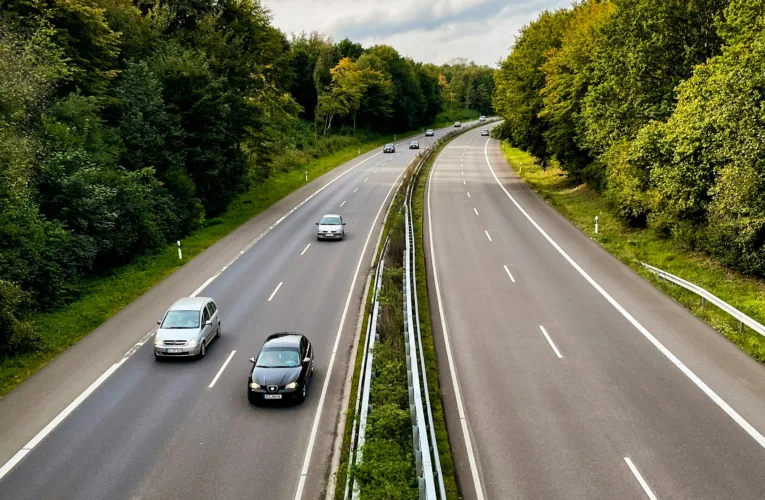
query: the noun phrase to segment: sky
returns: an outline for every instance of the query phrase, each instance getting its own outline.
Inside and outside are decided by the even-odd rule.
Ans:
[[[268,0],[262,0],[263,4],[271,10],[275,26],[287,34],[316,31],[326,34],[339,41],[346,37],[366,47],[379,44],[391,45],[403,55],[418,61],[442,64],[459,57],[494,67],[499,60],[507,56],[520,28],[537,17],[544,10],[570,6],[572,0]]]

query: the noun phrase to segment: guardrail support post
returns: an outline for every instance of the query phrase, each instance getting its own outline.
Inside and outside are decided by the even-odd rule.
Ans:
[[[744,326],[742,321],[739,321],[739,332],[742,333],[743,333]]]
[[[701,299],[701,305],[702,309],[704,309],[706,304],[706,300],[703,296]]]

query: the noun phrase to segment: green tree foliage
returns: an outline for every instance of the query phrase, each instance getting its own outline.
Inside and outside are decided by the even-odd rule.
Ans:
[[[462,58],[453,60],[437,69],[442,88],[441,97],[445,104],[449,105],[450,110],[454,108],[474,109],[485,115],[493,115],[492,95],[494,88],[494,76],[495,70],[486,66],[479,66]]]
[[[562,33],[541,27],[552,15],[544,14],[525,29],[497,75],[496,105],[507,119],[508,138],[532,152],[543,150],[555,156],[573,178],[597,186],[625,220],[637,225],[646,225],[691,247],[709,252],[725,263],[749,273],[765,276],[765,148],[762,138],[765,132],[765,4],[759,0],[586,0],[571,7]]]
[[[0,320],[7,326],[0,338],[0,357],[41,347],[26,321],[28,314],[56,308],[76,298],[85,279],[97,276],[184,236],[224,210],[239,193],[277,171],[291,170],[348,144],[357,126],[380,131],[401,131],[430,123],[443,107],[442,68],[415,63],[385,45],[367,49],[348,39],[338,42],[317,33],[287,37],[271,24],[269,13],[259,0],[6,0],[0,3]],[[491,77],[482,68],[465,103],[483,103]]]
[[[548,120],[539,116],[543,109],[543,100],[541,92],[545,85],[545,74],[542,69],[546,54],[553,49],[559,48],[570,17],[570,11],[562,9],[554,12],[544,11],[538,19],[522,29],[510,55],[502,62],[500,70],[495,73],[495,85],[494,106],[505,121],[501,129],[502,136],[512,140],[514,144],[528,151],[546,165],[550,156],[544,135],[549,127]]]

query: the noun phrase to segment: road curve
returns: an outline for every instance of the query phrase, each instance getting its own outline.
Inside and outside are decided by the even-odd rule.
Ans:
[[[425,237],[430,299],[447,420],[464,498],[515,499],[762,499],[765,495],[765,454],[761,432],[765,432],[765,369],[728,341],[603,250],[532,192],[508,167],[496,142],[474,130],[452,141],[433,167],[426,192]]]
[[[285,209],[297,206],[294,196],[281,212],[270,210],[201,255],[100,328],[0,402],[1,464],[14,457],[23,457],[0,481],[0,496],[4,499],[169,499],[256,498],[268,499],[319,498],[325,484],[362,291],[385,205],[391,200],[393,187],[415,155],[403,141],[395,154],[382,154],[380,149],[356,158],[301,191],[304,198],[322,188],[294,212]],[[267,335],[279,331],[300,331],[310,336],[316,351],[316,372],[304,405],[279,408],[256,408],[249,405],[245,393],[249,357],[254,356]],[[211,344],[206,357],[200,361],[155,363],[151,340],[128,355],[121,354],[138,341],[174,300],[196,291],[217,301],[222,314],[223,336]],[[117,369],[26,454],[23,446],[113,363],[121,359]],[[324,213],[341,213],[347,223],[344,242],[317,242],[315,221]],[[220,275],[218,270],[225,262],[231,262]],[[432,139],[418,137],[424,147]],[[255,245],[250,242],[269,229]]]

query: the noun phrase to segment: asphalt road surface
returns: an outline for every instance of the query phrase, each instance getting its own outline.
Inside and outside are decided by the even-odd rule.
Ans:
[[[392,188],[417,152],[408,150],[408,141],[399,141],[396,154],[382,154],[382,148],[352,160],[263,214],[192,261],[0,401],[0,457],[6,465],[0,485],[1,499],[268,499],[319,498],[325,486],[363,288],[385,208],[392,196]],[[281,331],[305,332],[315,346],[316,370],[304,405],[255,409],[246,400],[246,377],[252,358],[268,334]],[[200,361],[154,362],[152,338],[144,336],[174,300],[190,294],[216,275],[198,295],[214,297],[220,307],[223,332]],[[345,241],[317,242],[315,222],[325,213],[341,213],[347,223]],[[339,174],[343,174],[292,213],[291,209]],[[107,370],[112,374],[92,391],[85,390]],[[65,407],[83,393],[89,396],[71,412]],[[51,432],[41,431],[50,421],[57,425]],[[270,227],[270,231],[252,246],[251,242]],[[432,138],[418,137],[424,147]],[[143,338],[147,345],[130,347]]]
[[[764,368],[599,247],[539,198],[508,167],[495,141],[472,131],[456,139],[443,152],[431,174],[426,199],[426,249],[433,316],[447,419],[465,499],[737,499],[765,499],[765,384]]]

